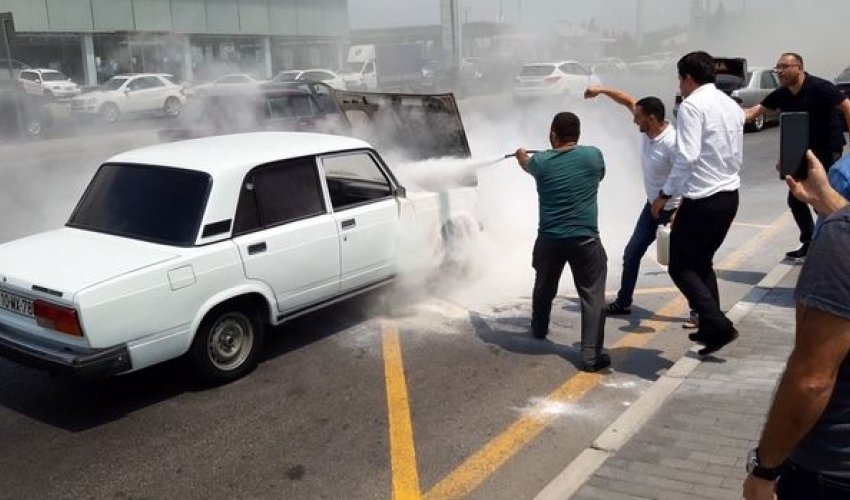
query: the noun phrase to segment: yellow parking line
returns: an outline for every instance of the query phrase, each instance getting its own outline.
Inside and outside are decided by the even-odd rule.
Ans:
[[[411,418],[398,329],[396,324],[384,321],[382,325],[382,340],[388,408],[393,500],[417,500],[421,498]]]
[[[425,494],[425,499],[444,499],[464,497],[472,492],[523,447],[530,442],[551,423],[558,417],[546,412],[530,412],[534,415],[541,414],[545,416],[524,416],[470,457]],[[660,331],[668,325],[669,321],[661,318],[679,315],[686,311],[686,300],[681,296],[668,302],[650,318],[640,324],[640,331],[652,331],[653,333],[636,333],[628,334],[612,346],[614,362],[619,362],[628,357],[631,350],[645,346]],[[566,403],[578,400],[597,385],[601,379],[602,375],[580,372],[568,380],[552,393],[544,401],[548,403]],[[719,267],[728,268],[739,263],[767,239],[781,230],[789,218],[787,211],[758,235],[734,251],[722,261]]]

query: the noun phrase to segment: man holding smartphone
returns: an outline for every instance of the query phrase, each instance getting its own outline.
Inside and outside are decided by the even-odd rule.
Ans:
[[[805,112],[809,114],[809,147],[827,170],[840,158],[845,142],[840,113],[850,125],[850,100],[832,83],[805,72],[803,58],[797,53],[784,53],[780,57],[774,69],[780,82],[781,87],[772,92],[759,104],[745,110],[745,118],[748,123],[769,110],[779,110],[783,112]],[[786,258],[799,259],[806,257],[811,241],[814,228],[814,222],[807,204],[797,199],[789,191],[788,204],[800,231],[801,248],[786,253]]]

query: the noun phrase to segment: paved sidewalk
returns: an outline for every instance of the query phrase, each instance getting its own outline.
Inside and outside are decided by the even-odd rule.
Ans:
[[[794,318],[793,289],[801,268],[795,267],[736,324],[740,334],[739,340],[717,354],[717,358],[706,360],[688,375],[671,396],[622,448],[612,454],[572,498],[577,499],[740,499],[747,452],[756,445],[767,410],[793,344]]]

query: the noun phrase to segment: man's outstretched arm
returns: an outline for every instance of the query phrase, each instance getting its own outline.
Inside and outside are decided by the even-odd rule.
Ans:
[[[585,99],[591,99],[596,97],[599,95],[606,95],[614,101],[619,104],[634,112],[637,101],[633,96],[624,91],[615,88],[611,88],[603,86],[588,86],[584,95]]]

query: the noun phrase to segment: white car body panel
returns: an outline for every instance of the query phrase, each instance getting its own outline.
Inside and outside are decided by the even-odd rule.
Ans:
[[[144,113],[154,113],[162,111],[167,99],[174,98],[180,101],[181,106],[186,104],[186,99],[182,86],[173,83],[166,78],[170,75],[158,74],[133,74],[129,75],[116,75],[116,78],[127,79],[117,90],[95,90],[83,94],[71,100],[71,112],[80,115],[95,115],[100,113],[102,105],[110,103],[117,105],[121,114]],[[160,87],[137,90],[128,90],[135,80],[148,77],[155,77],[164,85]]]
[[[386,281],[401,271],[427,270],[439,262],[441,229],[451,219],[474,224],[475,188],[467,187],[440,192],[418,192],[374,201],[233,237],[228,233],[204,236],[203,227],[233,218],[243,180],[255,167],[286,159],[331,155],[358,149],[378,158],[369,144],[352,138],[315,134],[266,132],[206,138],[147,147],[115,156],[106,163],[154,165],[206,172],[212,179],[199,232],[193,246],[179,247],[67,227],[0,244],[0,290],[28,299],[38,299],[75,309],[84,336],[73,336],[39,326],[34,318],[0,308],[0,343],[17,342],[24,346],[50,351],[54,358],[125,349],[132,361],[127,369],[115,373],[133,371],[186,354],[206,313],[227,300],[248,295],[259,296],[268,307],[268,323],[274,325],[311,308],[315,308]],[[264,242],[266,250],[249,256],[248,246]],[[342,221],[355,219],[355,226],[342,230]],[[329,199],[326,185],[322,196]]]
[[[579,63],[575,61],[562,61],[547,63],[528,63],[523,68],[536,67],[548,67],[552,69],[550,73],[540,76],[524,75],[520,74],[516,78],[513,92],[515,98],[555,97],[562,96],[568,96],[575,97],[582,96],[588,85],[599,84],[599,79]],[[562,70],[567,66],[585,74],[572,73]]]

